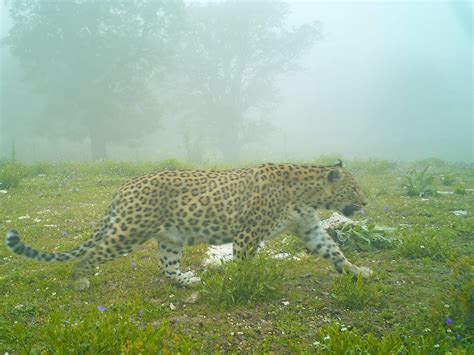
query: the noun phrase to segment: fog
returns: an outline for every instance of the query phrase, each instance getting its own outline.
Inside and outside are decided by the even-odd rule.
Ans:
[[[474,155],[473,91],[472,3],[467,1],[381,1],[359,2],[292,1],[288,3],[227,1],[212,2],[148,1],[25,1],[1,2],[1,86],[0,159],[11,159],[12,155],[23,161],[112,159],[119,160],[157,160],[173,158],[197,162],[282,161],[310,160],[322,155],[333,154],[348,158],[402,160],[433,158],[472,163]]]

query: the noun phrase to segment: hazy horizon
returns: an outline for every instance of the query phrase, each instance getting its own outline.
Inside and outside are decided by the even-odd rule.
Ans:
[[[157,97],[156,108],[150,108],[150,98],[138,95],[140,87],[118,101],[128,109],[136,104],[140,120],[131,109],[106,121],[107,158],[118,160],[157,160],[171,158],[186,160],[220,162],[226,160],[226,150],[237,151],[238,160],[307,160],[326,154],[342,155],[347,158],[377,158],[391,160],[415,160],[435,157],[450,161],[474,162],[474,129],[472,103],[473,91],[472,5],[469,1],[359,2],[290,1],[290,14],[285,19],[287,30],[316,22],[318,37],[292,61],[304,70],[275,73],[268,79],[269,94],[276,94],[268,102],[263,95],[255,105],[239,111],[243,117],[240,124],[234,126],[228,118],[236,115],[224,105],[212,110],[201,101],[206,96],[186,97],[206,84],[197,76],[213,68],[197,64],[198,55],[173,54],[171,66],[149,68],[166,73],[151,83],[153,97]],[[64,87],[58,100],[45,99],[41,90],[31,90],[30,81],[24,80],[27,70],[5,44],[1,48],[0,159],[9,159],[13,143],[18,159],[29,162],[48,160],[91,160],[90,137],[84,127],[73,123],[73,117],[84,115],[81,101],[76,101],[77,93],[90,91],[88,85],[79,90]],[[259,7],[263,2],[230,3],[229,10],[236,13],[235,26],[251,12],[268,11]],[[222,61],[227,45],[238,54],[237,47],[247,48],[248,43],[224,39],[216,49],[209,44],[210,52]],[[217,16],[226,16],[225,1],[223,7],[200,20],[202,24],[213,23],[209,31],[233,33],[228,27],[220,31]],[[7,37],[13,25],[5,3],[1,2],[1,39]],[[131,45],[123,48],[116,44],[118,52],[140,63],[141,52],[133,53],[137,40],[131,40]],[[188,33],[186,28],[183,35],[170,45],[170,52],[186,44],[182,40]],[[95,98],[98,106],[89,111],[101,112],[103,90],[98,90]],[[91,66],[86,57],[75,70],[87,72]],[[114,130],[120,128],[127,119],[130,126],[114,138]],[[179,77],[170,72],[178,64],[191,69],[179,71]],[[194,86],[180,86],[188,77],[195,79]],[[241,129],[234,142],[228,132]],[[50,79],[41,83],[44,91],[49,91]],[[273,65],[270,60],[261,67],[262,73]],[[276,49],[262,45],[262,54]],[[50,106],[62,106],[60,111],[51,111]],[[230,145],[239,143],[239,147],[225,147],[223,141]],[[185,3],[183,13],[193,11]],[[293,54],[291,49],[283,49],[289,57]],[[55,120],[50,112],[61,112]],[[90,43],[102,43],[91,37]],[[150,118],[157,120],[148,127]],[[58,71],[59,81],[64,71]],[[243,33],[236,27],[234,33]],[[165,53],[158,58],[168,58]],[[30,55],[36,56],[33,48]]]

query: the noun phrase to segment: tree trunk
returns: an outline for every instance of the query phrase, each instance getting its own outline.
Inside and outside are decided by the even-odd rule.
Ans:
[[[102,160],[107,158],[107,148],[105,136],[104,131],[103,120],[98,119],[89,126],[90,130],[91,155],[93,160]]]

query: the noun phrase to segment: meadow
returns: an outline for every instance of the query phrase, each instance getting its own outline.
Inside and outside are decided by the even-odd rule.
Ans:
[[[345,354],[349,353],[412,354],[474,354],[474,169],[472,165],[448,163],[435,159],[406,163],[395,163],[379,160],[348,161],[346,165],[353,172],[370,200],[365,210],[353,218],[369,226],[367,230],[349,229],[338,236],[345,254],[354,263],[372,268],[376,275],[367,281],[337,274],[324,259],[305,253],[297,237],[285,235],[271,241],[253,261],[239,264],[231,262],[215,269],[203,266],[207,245],[186,248],[182,262],[183,269],[196,270],[203,279],[202,285],[192,288],[181,288],[169,283],[159,272],[159,249],[152,240],[136,252],[100,266],[91,279],[91,288],[85,292],[74,292],[69,279],[75,264],[52,264],[37,263],[13,255],[0,245],[0,353],[82,354],[111,353],[135,354],[142,353],[312,353]],[[154,163],[132,163],[107,161],[90,163],[39,163],[31,165],[3,162],[0,166],[0,234],[13,227],[19,231],[24,242],[42,250],[53,251],[71,250],[87,240],[118,187],[134,176],[158,170],[196,168],[219,169],[224,167],[191,165],[172,160]],[[315,162],[332,163],[334,157],[321,157]],[[281,253],[290,257],[281,259],[271,256]],[[329,217],[332,213],[324,210],[321,217]]]

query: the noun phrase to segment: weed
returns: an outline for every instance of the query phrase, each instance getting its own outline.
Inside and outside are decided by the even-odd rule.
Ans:
[[[421,170],[422,171],[412,170],[408,175],[404,176],[405,182],[405,187],[409,196],[425,196],[433,194],[434,191],[431,185],[434,180],[434,176],[427,174],[428,166]]]
[[[282,271],[281,273],[279,262],[261,255],[256,256],[258,257],[240,262],[233,261],[223,265],[223,269],[219,273],[213,272],[203,281],[203,293],[207,301],[214,306],[228,308],[234,305],[244,305],[253,303],[257,301],[278,298],[280,286],[282,282]]]
[[[360,275],[356,280],[352,274],[344,273],[339,278],[334,281],[332,288],[332,297],[335,299],[337,304],[348,309],[361,309],[369,305],[373,305],[378,303],[382,294],[380,284],[373,284],[369,281],[365,281]]]
[[[391,232],[395,229],[386,227],[378,226],[372,223],[367,223],[367,220],[359,223],[347,222],[338,229],[331,229],[328,231],[334,238],[339,243],[352,249],[359,251],[372,251],[393,248],[399,240],[388,235],[387,233]]]

